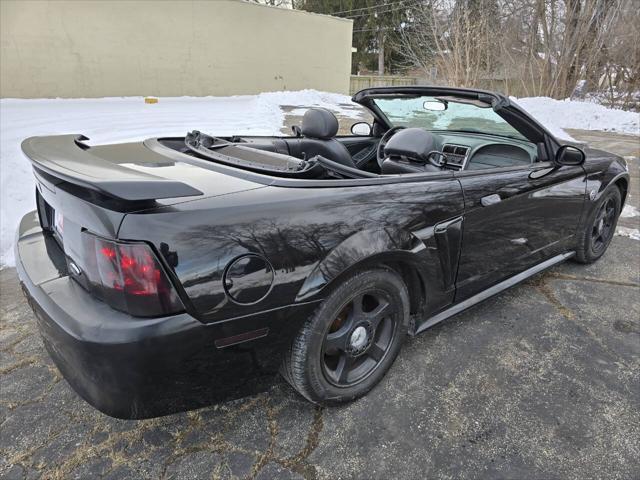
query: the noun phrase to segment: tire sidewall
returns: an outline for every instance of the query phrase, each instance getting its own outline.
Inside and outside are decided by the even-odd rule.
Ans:
[[[374,387],[382,378],[393,362],[399,351],[408,330],[410,317],[409,310],[409,300],[406,286],[402,280],[396,273],[389,270],[376,269],[357,273],[335,289],[320,306],[312,318],[311,333],[306,347],[305,362],[307,366],[305,370],[306,382],[314,401],[319,401],[326,404],[339,403],[362,396]],[[325,336],[331,324],[346,303],[357,294],[372,289],[384,290],[398,307],[394,336],[388,351],[376,369],[356,385],[345,387],[339,387],[327,381],[322,365],[323,355],[322,350]]]
[[[584,242],[584,250],[585,260],[592,262],[600,258],[607,250],[615,234],[615,230],[617,226],[618,219],[621,212],[622,202],[620,191],[617,187],[613,186],[606,190],[601,196],[594,206],[585,227]],[[616,210],[613,223],[611,236],[608,238],[604,247],[600,252],[594,252],[592,233],[595,219],[600,209],[605,202],[612,198],[614,201]]]

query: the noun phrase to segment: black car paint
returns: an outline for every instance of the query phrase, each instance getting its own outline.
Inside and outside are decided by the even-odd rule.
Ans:
[[[100,411],[117,418],[146,418],[194,408],[260,391],[272,383],[279,364],[281,351],[286,347],[292,333],[315,308],[315,302],[305,302],[215,324],[204,324],[187,313],[152,319],[138,319],[117,311],[95,299],[69,277],[64,264],[55,266],[52,259],[65,258],[61,248],[51,236],[43,234],[35,214],[23,217],[19,230],[17,270],[34,313],[46,348],[65,378],[81,397]],[[268,328],[268,336],[248,343],[230,343],[223,349],[216,345],[220,339],[243,340],[248,332],[264,336],[263,328]]]
[[[146,173],[161,168],[163,177],[187,182],[203,195],[138,202],[117,202],[91,194],[80,199],[77,189],[52,182],[46,173],[36,172],[40,198],[65,214],[63,249],[32,213],[22,220],[16,243],[18,271],[37,316],[46,347],[71,385],[90,403],[105,413],[122,418],[142,418],[175,412],[265,389],[292,337],[331,288],[356,269],[382,265],[399,270],[410,288],[416,333],[453,310],[516,274],[573,249],[576,233],[606,187],[618,181],[625,193],[629,177],[623,159],[607,153],[587,149],[585,166],[559,167],[548,161],[518,168],[408,176],[397,181],[295,181],[276,182],[268,177],[218,165],[203,170],[176,152],[170,156],[157,141],[148,142],[91,148],[93,155],[131,159],[145,149],[146,162],[132,166]],[[72,278],[66,264],[71,261],[82,265],[79,236],[84,228],[109,238],[149,242],[173,280],[187,311],[167,318],[136,319],[114,310],[89,296]],[[257,275],[264,282],[273,279],[263,300],[243,304],[233,300],[222,278],[230,263],[246,254],[257,255],[270,263],[274,275]],[[500,202],[483,207],[482,198],[498,193]],[[258,281],[258,285],[247,282],[247,289],[266,287]],[[559,144],[553,137],[544,144]]]
[[[585,174],[582,166],[553,168],[550,162],[537,162],[528,167],[520,167],[462,172],[458,174],[465,196],[464,237],[457,279],[457,299],[464,299],[500,281],[550,257],[571,249],[573,238],[577,230],[586,190]],[[494,204],[482,205],[481,200],[490,195],[498,195],[501,200]]]
[[[452,300],[451,292],[445,292],[441,284],[438,254],[431,231],[436,224],[460,216],[464,209],[460,183],[452,177],[406,184],[400,192],[395,185],[369,186],[342,188],[295,189],[280,187],[268,187],[200,201],[194,201],[152,211],[126,214],[118,234],[121,239],[151,238],[158,251],[161,244],[168,245],[170,251],[178,252],[178,261],[172,267],[187,296],[188,310],[204,322],[215,322],[233,315],[243,315],[291,303],[316,299],[327,284],[364,260],[384,261],[386,256],[393,256],[397,261],[420,266],[433,308],[444,306]],[[239,305],[228,301],[222,284],[222,273],[232,259],[247,253],[256,253],[267,259],[273,266],[275,273],[271,294],[259,304]]]

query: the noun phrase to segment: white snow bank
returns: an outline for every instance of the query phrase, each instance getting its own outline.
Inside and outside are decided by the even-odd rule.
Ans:
[[[557,137],[572,140],[570,136],[561,129],[575,129],[609,131],[627,134],[640,134],[640,113],[607,108],[601,105],[589,102],[583,102],[567,100],[557,100],[546,97],[528,97],[526,98],[513,98],[513,100],[544,125]]]
[[[145,104],[142,97],[87,99],[46,99],[32,100],[0,99],[0,265],[14,265],[13,240],[19,219],[27,212],[34,209],[34,184],[30,164],[21,153],[20,142],[28,136],[81,133],[89,137],[92,144],[141,140],[153,136],[179,136],[194,128],[219,135],[242,134],[267,135],[279,134],[284,122],[283,106],[295,114],[303,114],[303,107],[324,106],[344,117],[353,118],[364,118],[359,107],[351,103],[349,96],[308,90],[294,92],[273,92],[247,96],[193,98],[194,97],[160,98],[158,104]],[[597,104],[554,100],[547,98],[523,98],[516,101],[555,133],[566,138],[562,128],[609,130],[627,133],[638,133],[638,114],[608,109]]]

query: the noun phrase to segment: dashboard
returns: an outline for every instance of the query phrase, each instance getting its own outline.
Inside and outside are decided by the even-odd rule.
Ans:
[[[456,170],[477,170],[502,167],[527,165],[537,161],[537,147],[529,142],[501,137],[482,136],[465,133],[434,133],[439,149],[447,156],[447,167]]]

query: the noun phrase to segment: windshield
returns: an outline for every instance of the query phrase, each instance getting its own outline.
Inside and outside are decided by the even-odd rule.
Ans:
[[[418,97],[380,98],[373,100],[387,118],[391,126],[418,127],[433,131],[455,131],[481,133],[503,136],[525,140],[527,139],[523,136],[494,111],[489,104],[474,99],[446,96],[422,96]]]

